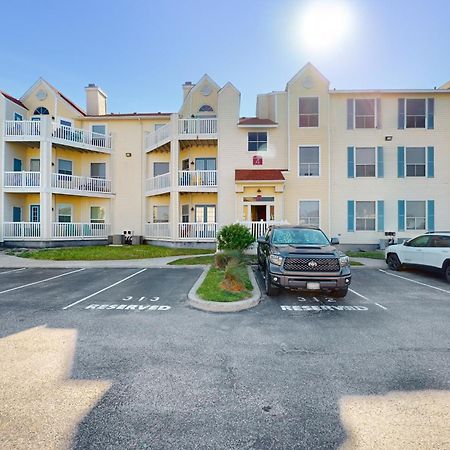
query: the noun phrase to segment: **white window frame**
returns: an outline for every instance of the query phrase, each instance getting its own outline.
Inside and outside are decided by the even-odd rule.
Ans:
[[[262,153],[260,154],[265,154],[268,152],[269,148],[269,133],[266,129],[265,131],[261,130],[255,130],[251,131],[248,131],[247,134],[247,152],[251,154],[255,154],[256,155]],[[266,133],[266,150],[249,150],[249,134],[252,133]]]
[[[322,217],[321,211],[322,213],[321,206],[321,200],[319,199],[314,199],[304,198],[300,198],[302,199],[298,199],[297,205],[298,203],[297,218],[297,223],[300,224],[300,218],[301,220],[300,213],[300,203],[303,202],[318,202],[319,208],[319,222],[317,226],[320,228],[321,228],[322,219],[321,215]],[[311,224],[306,224],[309,225]]]
[[[91,223],[97,224],[102,223],[102,224],[106,223],[106,209],[102,206],[98,205],[91,205],[90,208],[90,223],[93,224]],[[92,216],[92,208],[98,208],[101,210],[103,210],[103,215],[105,218],[103,219],[93,219]]]
[[[152,223],[170,223],[170,205],[158,204],[160,205],[153,205],[152,208]],[[155,221],[158,217],[157,213],[155,216],[155,209],[162,207],[166,207],[168,212],[167,217],[168,217],[167,221],[158,221],[160,220]]]
[[[298,178],[305,179],[316,179],[321,177],[321,146],[316,144],[312,144],[310,145],[299,145],[298,147],[298,151],[297,172]],[[319,162],[318,160],[319,167],[319,171],[318,175],[301,175],[300,172],[300,168],[301,160],[300,155],[302,147],[303,148],[312,148],[310,147],[314,147],[318,148],[319,154]],[[304,163],[307,164],[309,163]]]
[[[29,222],[34,223],[40,223],[40,204],[30,204],[29,207]],[[33,221],[33,210],[39,211],[39,221]],[[36,208],[38,209],[35,209]]]
[[[312,96],[299,96],[297,100],[297,128],[304,129],[316,129],[320,128],[320,97],[316,95]],[[317,98],[318,106],[318,114],[317,112],[318,120],[318,125],[316,126],[312,126],[304,127],[300,126],[300,99],[302,98]]]
[[[428,98],[420,98],[412,97],[410,98],[404,98],[404,125],[403,129],[408,130],[427,130],[428,128]],[[425,123],[424,127],[407,127],[407,101],[410,100],[423,100],[425,103]]]
[[[217,205],[215,204],[195,204],[194,207],[194,223],[210,224],[217,223]],[[197,222],[197,208],[203,208],[204,213],[204,215],[207,210],[208,207],[213,207],[214,209],[214,222]]]
[[[57,222],[58,223],[73,223],[73,205],[71,204],[64,203],[60,203],[56,205],[56,212],[57,218],[56,216]],[[60,213],[59,214],[60,208],[70,208],[70,222],[61,222],[59,221]]]
[[[405,200],[405,227],[405,231],[424,231],[424,232],[428,230],[428,202],[425,200]],[[421,202],[425,204],[425,218],[424,216],[425,227],[423,228],[417,228],[416,225],[417,217],[414,217],[415,221],[415,228],[408,228],[407,224],[408,218],[408,203],[411,202]]]
[[[73,121],[64,117],[60,117],[58,118],[59,124],[60,126],[64,126],[72,128],[73,126]],[[71,125],[64,124],[61,122],[66,122],[70,124]]]
[[[89,175],[91,178],[103,180],[101,179],[108,179],[107,173],[108,165],[106,162],[102,161],[91,161],[89,165],[90,174]],[[104,178],[92,175],[92,164],[104,164],[105,170],[105,176]]]
[[[90,126],[90,131],[93,133],[103,136],[103,134],[95,131],[94,132],[93,127],[98,126],[104,126],[105,128],[105,132],[104,136],[106,137],[108,134],[108,128],[106,123],[92,123]]]
[[[377,129],[378,117],[378,103],[376,98],[353,98],[353,129],[356,130],[366,130]],[[374,113],[375,111],[374,120],[374,127],[370,128],[364,128],[356,127],[356,101],[359,100],[370,100],[374,102]]]
[[[363,179],[367,178],[368,179],[378,178],[378,163],[377,165],[378,157],[378,148],[374,146],[360,146],[356,147],[355,145],[354,150],[354,178],[358,178]],[[359,176],[358,177],[356,167],[357,169],[357,165],[364,165],[362,164],[357,164],[357,150],[359,149],[363,149],[365,148],[369,148],[374,149],[375,159],[374,158],[375,171],[375,175],[373,176]]]
[[[372,233],[377,232],[378,228],[378,201],[374,200],[355,200],[354,203],[354,231],[357,232],[368,232]],[[357,203],[361,203],[362,202],[371,202],[375,204],[375,222],[374,229],[368,230],[367,229],[361,230],[357,229]],[[359,219],[366,219],[367,221],[367,218],[362,218],[362,217]]]
[[[405,147],[404,164],[404,172],[405,178],[418,179],[428,178],[428,147],[424,146],[426,147]],[[420,148],[424,149],[425,155],[425,163],[424,161],[425,169],[425,173],[422,177],[422,175],[418,176],[407,175],[407,157],[408,149],[412,149],[415,148]]]
[[[58,174],[64,175],[68,175],[70,174],[66,174],[60,173],[60,161],[67,161],[71,163],[71,174],[69,175],[73,176],[73,160],[71,160],[63,158],[58,158],[57,161],[57,168]]]
[[[23,121],[23,115],[15,111],[14,112],[14,116],[13,114],[14,120],[15,121]],[[19,116],[20,116],[20,119],[16,118]]]

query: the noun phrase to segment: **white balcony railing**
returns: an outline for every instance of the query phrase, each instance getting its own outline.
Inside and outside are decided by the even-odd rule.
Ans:
[[[162,190],[170,188],[171,182],[171,174],[169,173],[164,173],[166,174],[159,175],[155,177],[149,178],[145,181],[145,188],[146,192],[149,192]]]
[[[62,125],[52,122],[52,136],[57,139],[64,142],[68,142],[76,144],[86,145],[109,150],[111,149],[111,137],[112,136],[93,132],[89,130],[80,129]]]
[[[96,178],[61,174],[57,173],[52,173],[52,187],[58,189],[77,191],[77,192],[81,191],[97,193],[105,193],[107,194],[112,192],[111,180],[107,180],[102,178]]]
[[[257,239],[261,236],[265,234],[269,226],[273,225],[282,224],[287,224],[287,222],[277,221],[242,221],[238,223],[240,223],[243,225],[247,226],[251,232],[254,238]]]
[[[107,223],[52,223],[52,238],[57,239],[86,239],[105,238],[109,237],[111,225]]]
[[[21,136],[39,137],[41,134],[41,122],[37,120],[35,121],[14,121],[8,120],[4,122],[4,137],[23,137]]]
[[[180,135],[187,135],[185,134],[194,135],[211,135],[217,133],[217,118],[207,118],[203,119],[199,118],[193,118],[191,119],[179,119],[178,131]]]
[[[164,222],[166,223],[149,223],[145,224],[145,237],[150,238],[170,238],[171,236],[170,223]]]
[[[192,240],[214,240],[217,235],[217,223],[178,223],[178,235],[179,239]]]
[[[217,170],[196,170],[194,171],[178,171],[178,182],[179,186],[187,187],[190,186],[209,187],[217,187]]]
[[[26,239],[33,239],[40,238],[41,234],[41,224],[38,222],[3,222],[3,239],[13,239],[17,240]]]
[[[28,172],[24,171],[20,172],[15,171],[13,172],[9,171],[4,173],[4,188],[15,188],[13,187],[27,188],[40,187],[41,176],[40,172]]]
[[[12,140],[23,139],[37,140],[43,137],[47,137],[57,142],[83,148],[93,148],[101,150],[106,150],[110,151],[112,148],[112,140],[110,134],[102,134],[93,132],[89,130],[81,129],[62,125],[55,122],[51,122],[51,127],[50,136],[43,136],[45,128],[40,120],[32,121],[9,121],[4,121],[4,134],[5,138],[16,138]]]
[[[157,147],[163,143],[168,141],[170,138],[170,124],[166,124],[155,131],[147,134],[145,138],[145,149],[149,149]]]

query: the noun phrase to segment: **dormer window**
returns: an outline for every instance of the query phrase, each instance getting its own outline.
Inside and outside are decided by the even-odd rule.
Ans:
[[[49,112],[47,108],[43,107],[39,107],[34,111],[33,115],[49,115]]]
[[[214,112],[213,108],[209,105],[205,104],[206,105],[202,105],[199,109],[199,112]]]

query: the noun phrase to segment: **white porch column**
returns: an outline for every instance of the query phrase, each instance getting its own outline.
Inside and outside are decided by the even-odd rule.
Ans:
[[[52,207],[51,178],[52,174],[52,144],[50,139],[51,133],[51,124],[50,117],[41,116],[41,130],[40,153],[41,188],[40,193],[40,210],[41,232],[41,239],[46,240],[51,239],[52,229],[52,218],[53,220]]]
[[[178,114],[172,114],[170,123],[171,129],[170,154],[170,162],[171,184],[170,199],[169,218],[171,229],[171,235],[172,239],[178,239],[178,223],[180,219],[179,214],[179,193],[178,180],[179,158],[178,122]]]

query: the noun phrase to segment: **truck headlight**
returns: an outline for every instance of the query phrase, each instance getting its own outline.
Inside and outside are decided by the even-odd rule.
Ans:
[[[275,254],[271,254],[269,258],[270,262],[275,265],[280,266],[281,266],[283,261],[283,257],[281,255]]]
[[[341,256],[339,259],[339,263],[341,267],[345,267],[349,265],[349,257],[347,256]]]

